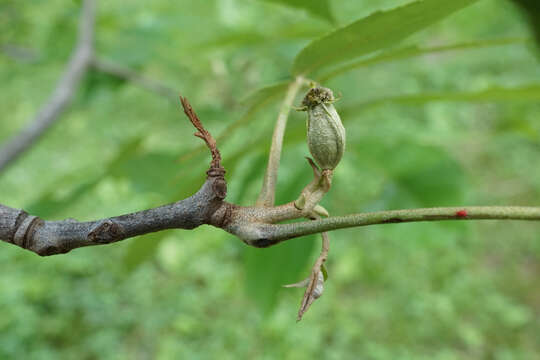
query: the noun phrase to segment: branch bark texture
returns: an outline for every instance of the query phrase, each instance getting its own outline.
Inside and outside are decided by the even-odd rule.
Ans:
[[[107,244],[144,234],[167,229],[192,229],[204,224],[210,224],[220,227],[225,225],[226,217],[230,212],[231,205],[223,202],[227,189],[224,177],[225,171],[221,165],[221,156],[215,141],[209,132],[205,129],[186,98],[180,97],[185,113],[198,131],[194,135],[204,140],[208,147],[212,156],[210,168],[207,173],[207,179],[198,192],[186,199],[171,204],[120,216],[103,219],[95,221],[82,222],[72,219],[60,221],[45,221],[22,210],[10,208],[0,203],[0,239],[36,253],[43,256],[65,253],[73,249],[86,246]]]
[[[93,245],[101,245],[148,233],[172,228],[183,229],[192,229],[202,224],[213,222],[211,218],[221,203],[222,197],[214,192],[215,184],[219,179],[215,177],[209,177],[199,191],[187,199],[171,204],[130,214],[95,221],[81,222],[71,219],[60,221],[44,221],[38,217],[30,215],[21,210],[10,208],[0,204],[0,239],[36,253],[43,256],[64,253],[76,248]]]
[[[79,28],[77,44],[65,71],[51,96],[38,112],[32,122],[17,135],[7,142],[0,150],[0,172],[3,170],[36,142],[47,129],[52,126],[69,105],[78,86],[81,80],[88,69],[93,57],[94,49],[95,0],[84,0],[82,8],[81,19],[79,23]]]

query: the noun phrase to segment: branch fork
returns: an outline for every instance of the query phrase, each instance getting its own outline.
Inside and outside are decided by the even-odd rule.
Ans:
[[[329,242],[327,231],[345,228],[381,224],[423,221],[496,219],[540,221],[540,207],[498,206],[476,206],[398,210],[363,213],[325,218],[329,213],[317,203],[331,187],[332,170],[321,170],[308,158],[314,174],[313,180],[305,187],[297,200],[278,206],[273,205],[275,189],[269,185],[264,193],[263,202],[251,207],[243,207],[224,201],[227,191],[224,168],[221,163],[221,156],[214,138],[205,128],[186,98],[180,97],[184,112],[197,130],[195,135],[203,140],[209,149],[212,158],[206,180],[195,194],[185,199],[155,208],[95,221],[81,222],[71,219],[60,221],[45,221],[34,215],[0,204],[0,239],[43,256],[66,253],[79,247],[108,244],[136,236],[167,229],[193,229],[204,224],[212,225],[233,234],[250,246],[259,247],[268,247],[290,239],[316,233],[322,233],[322,251],[313,267],[308,281],[296,285],[308,285],[298,315],[299,320],[315,299],[321,295],[323,289],[324,273],[323,265],[328,256]],[[303,222],[285,223],[280,222],[302,218],[311,219]],[[276,174],[270,173],[269,178],[271,185],[276,178]],[[289,98],[296,93],[290,91]],[[278,167],[271,167],[275,172]]]

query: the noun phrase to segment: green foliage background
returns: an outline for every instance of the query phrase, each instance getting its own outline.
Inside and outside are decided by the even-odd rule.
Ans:
[[[97,50],[100,57],[131,68],[187,96],[211,133],[218,135],[229,184],[228,201],[252,205],[260,188],[274,120],[291,74],[313,69],[309,76],[344,94],[337,106],[347,127],[348,147],[323,205],[334,215],[373,210],[452,205],[539,205],[540,197],[540,69],[531,31],[519,10],[504,0],[454,1],[430,0],[419,5],[418,19],[392,9],[408,1],[372,0],[301,1],[214,0],[210,1],[109,1],[100,1],[97,22]],[[317,237],[300,238],[269,249],[251,249],[219,230],[205,226],[193,231],[167,231],[107,246],[78,249],[69,254],[44,259],[4,243],[0,245],[0,359],[238,359],[530,359],[540,356],[540,234],[538,224],[517,222],[450,222],[388,225],[333,232],[326,292],[298,325],[294,321],[302,290],[282,290],[280,285],[305,277],[318,248]],[[202,184],[209,157],[176,103],[106,74],[91,71],[69,111],[32,150],[0,177],[0,202],[51,219],[95,219],[143,209],[189,196]],[[6,141],[30,120],[58,80],[75,42],[80,3],[55,0],[1,1],[0,6],[0,109],[0,142]],[[294,200],[311,175],[305,160],[305,113],[291,114],[278,185],[278,203]],[[358,33],[343,31],[329,43],[311,41],[353,22]],[[357,21],[380,9],[394,15],[388,21]],[[446,18],[446,8],[463,6],[474,4]]]

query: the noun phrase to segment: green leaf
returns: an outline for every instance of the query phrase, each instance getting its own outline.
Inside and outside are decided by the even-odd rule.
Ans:
[[[246,247],[244,251],[244,261],[246,276],[246,288],[248,293],[262,310],[266,313],[270,312],[276,304],[278,297],[283,285],[296,282],[304,277],[302,272],[306,267],[311,254],[314,248],[316,236],[310,236],[285,242],[270,248],[258,249],[250,247]]]
[[[40,217],[47,218],[53,218],[64,211],[79,200],[86,194],[91,191],[101,182],[102,178],[101,173],[99,175],[79,184],[69,191],[67,195],[59,198],[57,195],[58,189],[58,185],[57,185],[46,191],[35,201],[28,205],[26,209],[29,213],[35,214],[39,214]],[[68,179],[72,177],[68,175],[66,178],[59,181],[59,183],[63,183]]]
[[[166,196],[176,192],[176,184],[170,179],[174,179],[179,170],[176,161],[177,156],[169,153],[153,152],[138,151],[124,161],[120,162],[111,170],[110,175],[120,178],[125,178],[129,180],[133,186],[135,191],[140,194],[146,192],[154,192]]]
[[[392,96],[373,100],[347,107],[342,109],[342,113],[354,113],[382,105],[388,103],[393,103],[407,105],[421,105],[435,101],[477,102],[504,102],[508,101],[527,102],[535,102],[540,101],[540,84],[531,84],[513,88],[493,87],[477,92],[455,92],[419,94]]]
[[[194,49],[199,50],[213,50],[218,47],[225,47],[229,46],[240,47],[245,47],[259,44],[264,43],[267,39],[264,35],[253,31],[237,31],[221,35],[206,42],[203,42],[195,45]]]
[[[415,202],[415,206],[457,206],[463,202],[465,194],[465,183],[463,170],[456,160],[451,157],[447,152],[440,148],[433,146],[428,146],[411,143],[401,143],[388,153],[400,153],[399,157],[394,157],[386,163],[388,166],[387,170],[392,177],[393,183],[401,191],[412,197]]]
[[[329,2],[328,0],[265,0],[263,1],[281,4],[291,7],[305,10],[309,13],[315,16],[326,20],[331,23],[335,23],[335,19],[332,13]]]
[[[424,48],[417,46],[404,47],[388,51],[376,56],[361,60],[332,69],[330,72],[317,77],[318,81],[323,82],[329,79],[345,73],[354,69],[382,63],[424,55],[428,55],[442,52],[459,50],[476,49],[498,46],[529,43],[531,39],[523,38],[506,38],[502,39],[479,40],[455,44]]]
[[[420,144],[409,141],[405,139],[388,143],[382,142],[379,136],[370,137],[366,136],[353,148],[359,158],[358,162],[363,164],[366,168],[372,168],[369,173],[381,173],[385,178],[385,185],[374,203],[369,206],[370,210],[394,209],[399,208],[441,206],[457,206],[464,202],[466,185],[464,172],[460,164],[446,151],[439,147]]]
[[[306,23],[296,23],[285,26],[274,27],[263,32],[256,32],[253,28],[243,29],[239,29],[225,33],[221,33],[217,36],[207,41],[196,44],[193,49],[195,51],[205,51],[203,50],[213,51],[217,48],[232,47],[237,48],[245,48],[255,46],[275,46],[276,44],[283,45],[288,42],[296,42],[300,41],[311,40],[322,35],[331,29],[317,25]]]
[[[513,0],[513,2],[519,5],[522,9],[529,19],[531,29],[534,34],[536,38],[537,45],[540,46],[540,2],[537,0]]]
[[[456,0],[452,1],[440,0],[426,0],[424,1],[417,1],[401,7],[386,11],[380,11],[368,16],[312,42],[301,51],[295,59],[292,71],[295,75],[305,75],[329,65],[334,65],[367,54],[393,46],[409,36],[429,26],[434,24],[459,10],[476,2],[478,0]]]
[[[236,187],[241,191],[236,191],[233,198],[229,200],[236,204],[240,204],[244,201],[246,196],[246,192],[254,182],[258,181],[260,177],[264,172],[267,161],[267,155],[262,152],[256,152],[253,158],[250,162],[250,169],[246,172],[238,174],[236,180],[240,184]],[[232,179],[233,182],[236,179]]]
[[[282,81],[271,85],[265,86],[259,89],[252,92],[240,100],[241,105],[250,108],[258,105],[260,106],[274,99],[279,95],[285,93],[289,85],[292,80],[288,80],[286,81]]]
[[[149,234],[139,237],[130,241],[123,259],[126,272],[131,272],[143,263],[153,258],[162,240],[174,230],[168,230]]]
[[[27,211],[45,218],[50,218],[56,216],[67,209],[88,193],[94,190],[94,188],[122,163],[131,157],[137,150],[142,142],[142,138],[137,136],[123,143],[114,157],[109,161],[104,170],[98,173],[72,188],[65,196],[58,197],[58,190],[64,188],[78,178],[79,171],[66,175],[61,178],[48,190],[43,192],[40,197],[26,207]]]

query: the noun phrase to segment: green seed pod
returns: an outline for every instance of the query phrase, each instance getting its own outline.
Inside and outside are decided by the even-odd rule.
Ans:
[[[322,170],[332,170],[337,166],[343,155],[345,147],[345,130],[342,124],[340,117],[333,105],[335,99],[331,90],[323,87],[315,87],[308,92],[303,100],[302,104],[308,112],[307,135],[307,140],[309,149],[315,161]]]

